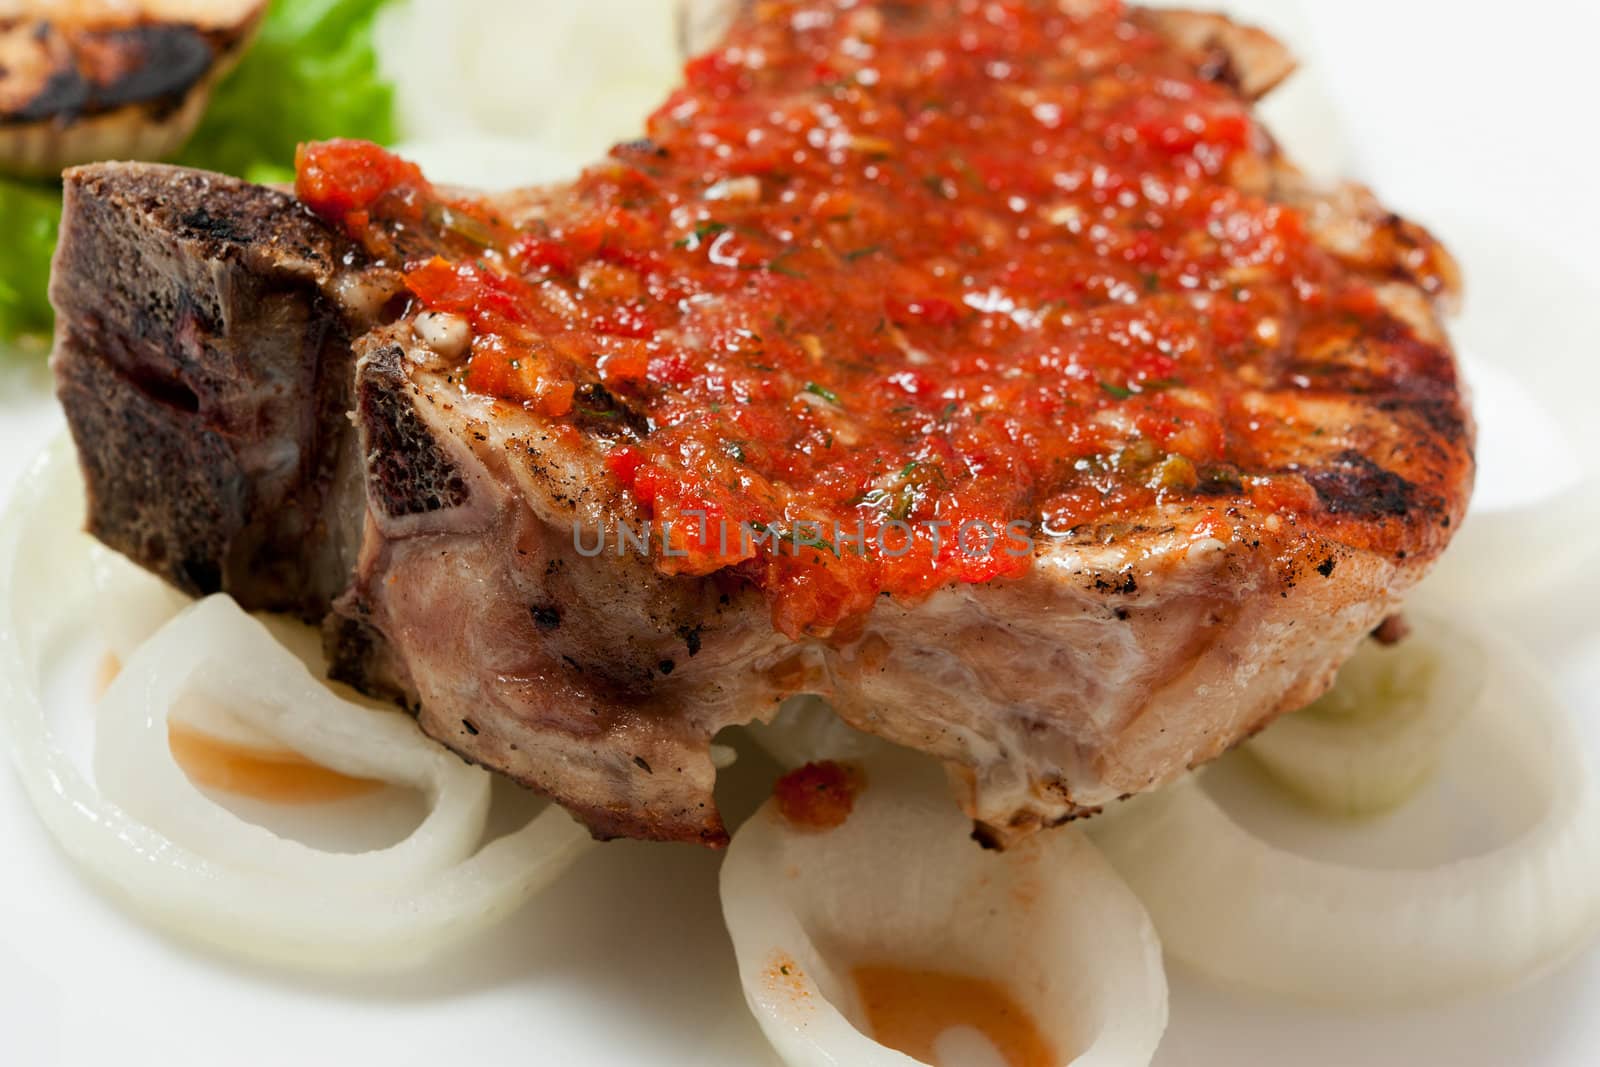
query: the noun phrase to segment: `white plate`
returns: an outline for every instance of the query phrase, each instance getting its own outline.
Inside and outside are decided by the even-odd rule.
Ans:
[[[8,770],[0,775],[0,1065],[376,1063],[765,1067],[771,1057],[743,1005],[716,895],[717,855],[686,847],[619,843],[597,850],[510,923],[419,976],[362,982],[312,981],[236,965],[169,940],[136,922],[83,882],[55,850]],[[1600,224],[1588,201],[1595,157],[1585,118],[1568,117],[1594,98],[1588,70],[1597,21],[1587,4],[1523,0],[1512,31],[1502,6],[1351,0],[1297,16],[1288,3],[1234,3],[1276,26],[1310,62],[1312,77],[1274,108],[1317,162],[1352,169],[1463,251],[1472,301],[1457,335],[1483,397],[1483,500],[1516,504],[1530,492],[1529,469],[1559,484],[1567,451],[1594,446],[1593,429],[1572,422],[1597,393],[1600,286],[1571,250],[1600,247]],[[1600,1062],[1600,954],[1592,950],[1567,968],[1523,990],[1422,1013],[1372,1019],[1307,1011],[1213,990],[1174,972],[1172,1023],[1158,1061],[1163,1067],[1292,1063],[1306,1067],[1345,1067],[1349,1064],[1572,1067]],[[1524,601],[1494,608],[1556,671],[1600,756],[1600,633],[1591,608],[1596,576],[1579,572]],[[9,370],[0,375],[0,499],[25,459],[60,420],[39,379]],[[748,756],[732,774],[735,811],[748,805],[765,769]],[[87,697],[88,670],[82,664],[59,682],[64,716]],[[1471,802],[1458,807],[1448,832],[1473,833]],[[1513,576],[1530,563],[1508,554],[1502,565]]]

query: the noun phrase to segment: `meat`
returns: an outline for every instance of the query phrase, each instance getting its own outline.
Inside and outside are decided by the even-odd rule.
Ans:
[[[0,172],[55,179],[66,165],[107,158],[165,158],[180,149],[197,127],[212,90],[235,65],[249,45],[266,9],[263,0],[228,0],[197,4],[190,0],[147,0],[140,4],[91,0],[68,3],[27,1],[9,4],[0,16]]]
[[[770,716],[788,695],[820,692],[851,725],[943,759],[980,840],[998,846],[1167,781],[1321,694],[1358,641],[1388,616],[1446,545],[1471,490],[1473,432],[1435,306],[1455,290],[1454,267],[1430,237],[1359,190],[1312,191],[1248,117],[1248,103],[1288,69],[1269,41],[1208,17],[1123,11],[1117,4],[1017,5],[1014,24],[964,22],[957,8],[787,0],[748,9],[638,141],[569,187],[477,199],[431,188],[411,167],[369,146],[317,145],[303,154],[298,195],[170,167],[107,164],[72,171],[52,293],[59,317],[54,369],[90,487],[91,532],[182,588],[322,620],[337,676],[414,707],[425,730],[460,753],[558,800],[600,835],[724,843],[708,746],[720,729]],[[862,517],[872,532],[953,515],[1029,530],[1021,550],[942,551],[917,532],[906,564],[878,544],[799,534],[803,522]],[[696,513],[736,523],[734,542],[681,532],[644,552],[619,548],[620,534]],[[971,37],[973,56],[939,69],[940,44]],[[804,116],[827,115],[810,171]],[[764,146],[794,135],[781,167]],[[966,98],[987,127],[957,122]]]

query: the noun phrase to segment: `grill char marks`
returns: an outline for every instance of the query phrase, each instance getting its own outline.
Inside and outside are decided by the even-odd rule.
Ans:
[[[1400,476],[1383,468],[1361,453],[1347,450],[1333,457],[1334,465],[1308,472],[1304,476],[1330,513],[1364,518],[1401,517],[1414,514],[1423,504],[1417,488]]]
[[[44,22],[31,27],[13,27],[0,33],[28,35],[44,53],[57,60],[55,67],[42,81],[35,96],[19,100],[0,115],[0,123],[66,122],[132,105],[144,106],[157,119],[175,112],[188,92],[205,77],[217,57],[217,45],[193,26],[167,24],[64,33],[54,23]]]
[[[1248,100],[1259,100],[1295,72],[1296,62],[1286,48],[1268,33],[1253,27],[1241,25],[1221,16],[1186,10],[1140,9],[1136,16],[1155,28],[1174,43],[1200,57],[1199,72],[1208,79],[1227,86]]]
[[[171,157],[188,140],[202,116],[212,88],[233,68],[248,46],[265,10],[265,3],[254,0],[226,0],[202,12],[191,4],[178,4],[167,18],[161,2],[146,2],[132,11],[113,5],[64,5],[45,16],[0,17],[0,171],[34,177],[57,178],[64,167],[97,159],[155,159]]]
[[[647,418],[617,398],[599,381],[578,386],[575,393],[574,404],[577,425],[586,432],[594,435],[637,440],[649,434],[649,423]]]

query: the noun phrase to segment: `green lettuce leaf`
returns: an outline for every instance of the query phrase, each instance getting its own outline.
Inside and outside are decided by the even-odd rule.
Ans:
[[[279,0],[273,6],[252,49],[233,75],[219,88],[197,132],[177,162],[261,181],[292,180],[294,151],[299,142],[345,136],[390,144],[396,137],[393,89],[381,76],[373,40],[374,22],[388,0]]]
[[[0,178],[0,346],[24,335],[44,334],[50,330],[53,318],[47,295],[50,266],[61,216],[61,198],[58,190]]]
[[[174,162],[267,182],[292,182],[294,149],[300,142],[341,136],[390,143],[397,136],[393,88],[381,77],[373,36],[376,17],[391,0],[275,0],[254,44],[236,70],[218,88],[194,137]],[[53,318],[46,295],[50,264],[60,220],[61,196],[57,186],[0,179],[0,353],[21,337],[48,333]]]

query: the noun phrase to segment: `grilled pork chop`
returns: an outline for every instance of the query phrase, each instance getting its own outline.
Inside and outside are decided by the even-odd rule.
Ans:
[[[371,146],[335,142],[303,150],[297,195],[158,165],[102,165],[71,171],[53,291],[59,318],[54,367],[89,484],[92,533],[182,588],[323,620],[337,675],[411,705],[432,737],[564,804],[599,835],[724,842],[707,745],[721,728],[767,717],[791,694],[822,693],[851,725],[945,760],[982,841],[999,845],[1169,780],[1322,693],[1341,662],[1442,552],[1470,493],[1472,429],[1434,305],[1455,291],[1454,267],[1432,239],[1355,188],[1312,191],[1251,116],[1250,103],[1290,69],[1271,39],[1210,16],[1127,10],[1113,2],[959,4],[774,0],[749,7],[648,126],[571,186],[481,198],[435,189],[413,167]]]

